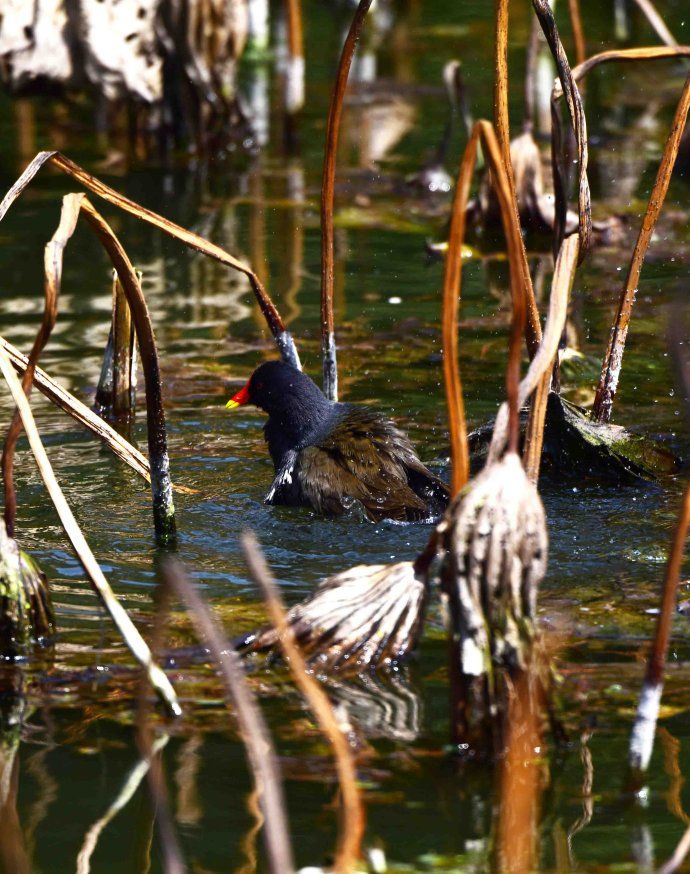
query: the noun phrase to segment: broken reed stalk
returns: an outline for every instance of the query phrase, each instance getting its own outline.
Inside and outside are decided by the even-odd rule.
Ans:
[[[328,698],[316,679],[311,675],[287,618],[280,594],[257,541],[253,534],[246,532],[242,537],[242,547],[251,574],[262,590],[270,619],[278,633],[282,650],[296,684],[306,699],[320,727],[333,749],[342,799],[341,820],[334,870],[338,874],[352,874],[360,857],[365,818],[353,756],[346,736],[340,727]]]
[[[549,333],[549,350],[555,346],[551,359],[544,368],[533,392],[526,430],[523,454],[523,462],[528,477],[534,485],[538,482],[542,453],[547,402],[552,380],[553,366],[556,360],[559,339],[548,323],[552,319],[563,328],[567,313],[568,303],[576,270],[579,241],[577,234],[565,238],[555,264],[551,287],[550,306],[557,308],[554,316],[549,316],[545,330],[545,336]],[[521,389],[519,400],[520,404],[525,403],[521,399],[525,389]]]
[[[152,504],[156,540],[159,545],[173,544],[176,539],[175,514],[169,467],[165,418],[158,354],[151,319],[138,277],[124,249],[108,224],[85,196],[80,204],[86,220],[107,252],[123,289],[135,327],[144,375],[146,395],[147,434],[151,480]]]
[[[177,562],[168,559],[164,569],[164,578],[172,587],[178,597],[184,602],[199,638],[207,646],[214,661],[218,665],[225,688],[227,705],[234,708],[264,819],[263,834],[270,870],[274,874],[292,874],[294,867],[282,782],[276,753],[269,731],[244,672],[239,656],[228,642],[208,606]]]
[[[634,303],[638,288],[641,271],[649,244],[665,200],[690,107],[690,74],[685,82],[672,124],[635,246],[626,278],[619,300],[617,310],[603,362],[593,408],[593,416],[598,423],[611,421],[614,400],[620,376],[624,351]]]
[[[579,251],[579,261],[583,259],[589,250],[592,234],[591,197],[587,175],[588,151],[586,120],[581,98],[559,35],[554,16],[548,0],[531,0],[555,63],[567,104],[577,144],[578,158],[578,218],[580,242]],[[561,124],[557,103],[552,100],[552,165],[555,201],[554,243],[553,247],[554,259],[558,254],[566,232],[567,208],[566,174],[562,165],[563,151]]]
[[[578,235],[571,235],[564,240],[556,262],[548,311],[541,344],[537,352],[520,384],[518,394],[518,406],[522,407],[538,385],[545,373],[550,373],[555,358],[567,315],[569,293],[578,259],[579,239]],[[497,415],[486,464],[488,466],[499,459],[505,448],[509,435],[509,413],[507,403],[502,403]]]
[[[85,835],[77,857],[77,863],[76,868],[77,874],[88,874],[91,870],[91,858],[95,850],[102,832],[112,820],[129,802],[135,794],[150,768],[152,759],[162,751],[169,741],[169,735],[162,735],[153,744],[148,754],[141,757],[139,761],[129,772],[117,796],[102,816],[90,827]]]
[[[100,568],[66,501],[57,481],[42,443],[27,398],[4,350],[0,348],[0,369],[9,387],[21,417],[23,426],[40,473],[66,533],[95,591],[133,655],[148,675],[149,681],[172,716],[179,716],[182,711],[175,692],[166,675],[154,662],[149,648],[132,622],[128,614],[118,601]]]
[[[576,64],[578,65],[583,63],[587,58],[586,44],[580,6],[580,0],[568,0],[568,6],[574,43]]]
[[[37,361],[51,334],[57,318],[59,293],[62,273],[62,258],[64,249],[76,228],[83,194],[68,194],[63,199],[59,223],[57,228],[44,250],[44,309],[41,323],[28,358],[27,366],[22,379],[22,389],[26,396],[30,396]],[[7,534],[14,538],[17,506],[13,472],[14,455],[17,441],[21,433],[22,421],[17,408],[12,418],[3,447],[2,456],[2,470],[5,506],[4,515]]]
[[[524,252],[524,248],[513,191],[511,190],[502,153],[492,125],[481,119],[475,124],[461,160],[452,208],[448,250],[444,270],[442,320],[444,382],[449,415],[452,468],[451,494],[455,495],[464,487],[469,475],[469,456],[461,382],[457,364],[458,350],[458,314],[461,295],[462,267],[461,252],[466,226],[466,210],[478,146],[481,141],[487,163],[492,173],[501,215],[511,269],[511,293],[513,297],[525,295],[534,299],[529,272],[527,285],[523,285],[523,275],[520,266]]]
[[[632,786],[640,786],[650,762],[664,681],[664,675],[681,571],[690,522],[690,485],[685,491],[672,546],[666,568],[661,601],[654,638],[648,660],[629,747],[628,761]]]
[[[48,163],[64,172],[98,196],[143,221],[155,227],[189,247],[245,275],[249,281],[265,320],[272,334],[283,359],[301,369],[300,359],[292,337],[266,290],[255,272],[220,247],[129,199],[91,175],[58,151],[44,151],[38,153],[8,191],[0,203],[0,222],[11,206],[44,165]]]
[[[338,397],[337,358],[334,330],[333,296],[334,288],[334,216],[335,176],[339,131],[345,92],[352,59],[372,0],[360,0],[342,49],[328,115],[325,145],[321,198],[321,334],[322,340],[323,392],[329,400],[336,401]]]
[[[519,228],[519,212],[510,149],[510,137],[508,95],[508,63],[507,59],[509,14],[509,0],[496,0],[495,65],[494,92],[494,128],[503,158],[503,163],[511,195],[511,200]],[[526,341],[530,359],[535,354],[541,339],[541,324],[532,286],[524,242],[519,248],[516,263],[521,274],[521,285],[526,294],[527,320]]]
[[[651,0],[634,0],[639,9],[641,10],[663,43],[669,46],[676,46],[678,44],[665,23],[663,19],[654,6]]]
[[[37,366],[34,373],[33,385],[49,400],[98,437],[115,455],[150,484],[150,469],[148,459],[99,416],[56,382],[44,371]],[[28,358],[0,335],[0,347],[7,355],[17,373],[23,374],[28,366]],[[173,484],[173,491],[189,494],[197,493],[195,489]]]

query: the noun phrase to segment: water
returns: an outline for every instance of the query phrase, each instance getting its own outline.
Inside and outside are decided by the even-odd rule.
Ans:
[[[645,868],[664,860],[682,833],[688,748],[685,677],[687,618],[679,617],[646,807],[633,807],[621,793],[631,716],[683,480],[683,474],[646,488],[606,487],[570,481],[543,483],[551,542],[550,567],[539,601],[544,628],[560,641],[561,700],[571,745],[546,757],[539,829],[539,863],[545,870]],[[379,79],[356,86],[343,122],[337,233],[336,308],[342,397],[384,409],[408,430],[423,459],[447,475],[447,436],[441,384],[439,323],[441,264],[425,255],[425,242],[443,238],[447,199],[422,200],[405,192],[403,181],[434,148],[446,120],[440,72],[448,57],[461,56],[476,117],[491,113],[491,23],[490,5],[469,3],[452,12],[437,0],[400,10],[374,52]],[[306,596],[321,577],[360,562],[384,562],[413,557],[429,537],[428,527],[317,519],[306,510],[266,507],[262,502],[273,472],[263,442],[261,413],[245,408],[228,414],[223,403],[273,349],[244,279],[126,216],[103,207],[135,264],[142,269],[161,354],[173,479],[196,492],[176,496],[180,557],[232,635],[259,622],[258,593],[245,568],[237,538],[247,526],[257,533],[288,601]],[[305,4],[309,78],[299,157],[284,158],[272,67],[243,67],[246,93],[266,73],[272,100],[269,145],[259,157],[172,171],[137,167],[119,175],[103,174],[83,109],[63,125],[51,103],[33,103],[34,127],[17,139],[17,105],[2,97],[0,182],[6,189],[36,150],[54,145],[125,193],[252,262],[296,336],[308,373],[319,374],[318,298],[319,276],[318,188],[324,123],[333,66],[346,16],[312,1]],[[133,715],[137,679],[128,656],[87,586],[22,442],[17,464],[20,541],[41,563],[52,583],[60,629],[53,662],[27,665],[19,760],[18,813],[32,870],[72,871],[84,835],[115,799],[138,755]],[[495,779],[486,768],[449,759],[445,643],[435,615],[417,659],[395,679],[332,685],[334,699],[346,701],[360,740],[359,769],[367,806],[367,843],[381,843],[400,870],[482,870],[490,851]],[[598,214],[624,213],[630,224],[624,246],[595,251],[576,279],[571,325],[595,375],[628,257],[684,72],[663,64],[600,70],[591,77],[587,100],[592,149],[591,176]],[[262,849],[248,805],[251,787],[241,746],[214,673],[194,655],[195,638],[182,611],[175,606],[164,639],[185,712],[163,752],[171,804],[190,870],[252,871],[250,859]],[[104,571],[145,636],[153,632],[155,569],[148,488],[38,395],[33,410],[61,485]],[[641,280],[615,420],[688,446],[682,406],[672,387],[665,337],[667,303],[684,295],[687,282],[687,183],[678,173]],[[252,676],[280,754],[298,863],[320,864],[333,850],[335,780],[332,761],[299,698],[280,670],[257,668]],[[111,283],[106,258],[83,227],[67,248],[59,322],[40,364],[80,398],[92,400],[108,328]],[[60,195],[75,189],[67,179],[44,172],[16,204],[0,228],[0,320],[2,336],[27,351],[41,317],[42,248],[57,225]],[[501,401],[508,318],[506,270],[500,260],[473,259],[464,269],[460,352],[470,424],[485,422]],[[98,872],[161,869],[145,783],[100,836],[91,865]],[[513,13],[511,105],[517,131],[527,19],[521,7]],[[590,2],[583,5],[591,50],[613,40],[607,11]],[[679,2],[668,4],[668,23],[681,41],[688,26]],[[568,396],[586,401],[595,377],[566,379]],[[585,749],[591,754],[594,784],[590,819],[583,791]],[[365,162],[386,135],[393,144],[373,171]],[[0,396],[1,424],[5,427],[11,407],[6,390]],[[632,40],[642,45],[650,34],[639,21]],[[657,108],[646,104],[664,76]],[[135,435],[146,446],[142,414]],[[636,126],[643,108],[653,117]]]

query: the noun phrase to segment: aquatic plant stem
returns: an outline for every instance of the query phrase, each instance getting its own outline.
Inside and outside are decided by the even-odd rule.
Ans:
[[[49,400],[94,434],[120,459],[150,484],[150,468],[148,459],[122,436],[89,408],[56,382],[44,371],[37,366],[34,373],[33,385]],[[0,348],[4,349],[14,368],[20,375],[24,373],[28,365],[28,358],[0,335]],[[195,494],[196,490],[173,484],[173,491],[189,494]]]
[[[306,699],[316,718],[321,730],[331,744],[334,754],[342,798],[342,818],[334,869],[337,874],[352,874],[360,857],[365,820],[361,797],[357,784],[356,768],[348,741],[336,718],[327,696],[317,681],[309,672],[303,655],[296,641],[294,633],[288,622],[280,594],[256,539],[251,533],[245,532],[241,539],[246,560],[252,576],[262,589],[270,619],[278,633],[282,649],[296,684]]]
[[[684,495],[664,579],[661,602],[652,648],[648,658],[644,680],[630,741],[628,761],[633,783],[637,783],[647,770],[651,757],[663,686],[664,676],[681,570],[690,523],[690,485]]]
[[[517,222],[519,227],[519,213],[510,148],[510,134],[508,96],[508,61],[507,56],[509,20],[509,0],[496,0],[494,103],[494,127],[501,151]],[[526,339],[529,356],[533,357],[541,339],[541,327],[537,305],[534,295],[524,242],[522,242],[519,251],[519,257],[516,263],[521,273],[521,284],[525,294],[527,311]]]
[[[544,336],[548,336],[551,341],[548,351],[553,350],[550,361],[544,356],[540,358],[545,364],[534,388],[526,430],[523,454],[523,463],[528,477],[535,485],[538,481],[543,447],[545,420],[548,398],[552,380],[553,365],[556,359],[559,338],[547,320]],[[579,241],[578,235],[571,235],[564,240],[555,265],[552,280],[549,319],[554,318],[558,324],[564,325],[570,294],[576,270]],[[522,399],[526,388],[521,387],[518,403],[524,403]],[[551,305],[555,305],[555,315]]]
[[[144,375],[146,392],[147,431],[154,524],[156,539],[160,546],[175,543],[176,533],[172,487],[170,476],[166,429],[158,354],[150,316],[137,274],[123,248],[110,227],[85,197],[82,204],[84,216],[107,252],[115,269],[127,300],[135,327]]]
[[[245,275],[248,279],[265,320],[272,334],[283,359],[301,369],[300,359],[292,337],[257,274],[246,265],[215,244],[136,203],[108,186],[88,173],[58,151],[44,151],[38,153],[8,191],[0,203],[0,222],[14,202],[44,165],[49,163],[66,173],[98,196],[196,250]]]
[[[566,320],[568,304],[568,297],[578,257],[579,237],[572,235],[565,238],[557,264],[561,261],[562,271],[558,271],[559,281],[552,284],[552,291],[542,341],[538,350],[519,386],[518,399],[518,407],[522,407],[535,389],[545,372],[550,372]],[[503,403],[499,409],[496,419],[486,462],[487,466],[499,459],[505,448],[509,435],[509,412],[507,403]],[[569,282],[565,281],[567,277],[571,277]]]
[[[176,561],[167,560],[164,570],[164,577],[187,607],[192,622],[200,639],[208,649],[219,669],[225,689],[228,708],[234,708],[264,818],[263,836],[270,868],[272,874],[292,874],[294,867],[282,782],[276,753],[269,731],[246,677],[238,655],[228,642],[207,604]]]
[[[343,47],[338,67],[334,89],[331,98],[327,122],[321,196],[321,325],[323,372],[323,391],[327,398],[334,401],[338,399],[337,356],[334,329],[333,295],[334,289],[334,207],[336,162],[340,124],[345,92],[353,55],[361,34],[365,18],[373,0],[360,0]]]
[[[662,18],[650,0],[633,0],[645,16],[652,27],[662,41],[669,46],[676,46],[678,44]]]
[[[624,351],[634,303],[638,288],[641,271],[649,244],[664,203],[690,107],[690,74],[686,80],[663,152],[661,161],[635,246],[626,278],[619,300],[617,310],[603,362],[593,408],[594,419],[599,422],[609,422],[612,416],[613,404],[620,376]]]
[[[576,65],[582,64],[586,59],[587,55],[585,38],[580,5],[580,0],[568,0],[568,6],[575,50]]]
[[[553,13],[548,0],[532,0],[533,6],[552,54],[567,103],[578,151],[578,218],[580,242],[579,253],[580,262],[584,258],[590,247],[592,235],[591,198],[587,175],[588,151],[586,119],[580,94],[578,90],[561,40]],[[552,99],[552,169],[556,204],[555,213],[553,253],[556,259],[566,232],[567,210],[567,200],[565,176],[561,163],[562,142],[561,123],[557,105]]]
[[[27,398],[4,350],[0,348],[0,369],[9,387],[20,414],[27,437],[38,468],[65,531],[81,563],[104,607],[111,617],[126,644],[138,662],[147,673],[150,683],[173,716],[179,716],[182,712],[173,687],[165,674],[154,662],[150,650],[110,587],[77,523],[57,481],[42,443]]]
[[[484,119],[475,123],[461,160],[452,208],[448,250],[444,270],[442,302],[442,327],[444,383],[448,408],[452,466],[451,481],[451,496],[455,495],[463,488],[469,477],[469,456],[461,381],[458,366],[458,318],[462,281],[462,266],[461,253],[466,227],[466,210],[478,146],[481,142],[489,168],[492,173],[507,245],[510,270],[511,296],[513,300],[526,294],[520,262],[524,248],[514,196],[510,186],[503,157],[493,126]]]
[[[44,285],[44,307],[42,321],[28,357],[27,366],[22,378],[22,388],[28,398],[30,395],[37,361],[51,334],[57,318],[59,292],[61,283],[63,252],[76,227],[84,194],[69,194],[64,197],[58,227],[45,248],[44,255],[45,280]],[[17,441],[22,429],[21,418],[17,409],[15,411],[3,446],[2,457],[2,470],[4,489],[4,515],[7,532],[10,537],[14,537],[17,507],[13,473],[14,455]]]

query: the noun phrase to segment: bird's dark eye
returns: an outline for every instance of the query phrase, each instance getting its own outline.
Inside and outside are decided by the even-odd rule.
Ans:
[[[260,390],[263,388],[263,382],[259,382],[256,386],[257,389]]]

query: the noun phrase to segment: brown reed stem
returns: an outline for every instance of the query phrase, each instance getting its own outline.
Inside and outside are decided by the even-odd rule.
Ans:
[[[665,146],[655,182],[649,199],[620,298],[603,363],[592,414],[598,422],[609,422],[612,415],[613,403],[619,381],[624,351],[634,303],[638,288],[641,271],[649,244],[664,203],[690,107],[690,74],[685,82]]]
[[[333,294],[334,290],[334,212],[335,178],[337,151],[340,125],[345,92],[353,55],[361,34],[365,18],[373,0],[360,0],[344,44],[341,54],[330,104],[327,123],[321,193],[321,324],[324,394],[331,400],[338,400],[337,359],[334,328]]]
[[[262,589],[270,619],[279,634],[281,646],[296,684],[306,699],[316,718],[321,730],[331,745],[334,753],[342,798],[341,824],[334,868],[336,874],[352,874],[361,853],[361,845],[365,824],[363,805],[357,783],[356,767],[346,736],[339,726],[328,697],[309,671],[292,629],[288,623],[280,594],[257,541],[253,534],[245,532],[242,537],[242,547],[251,575]]]
[[[276,752],[269,731],[251,688],[248,683],[239,657],[225,637],[207,604],[176,561],[169,559],[165,564],[164,577],[185,604],[198,636],[203,641],[220,671],[224,684],[228,709],[234,708],[264,818],[263,837],[272,874],[290,874],[294,868],[282,782]]]
[[[108,224],[85,197],[81,206],[86,220],[106,250],[123,288],[135,327],[144,375],[146,395],[147,429],[154,524],[157,542],[162,545],[174,543],[176,538],[174,511],[167,445],[167,438],[158,353],[149,312],[137,275],[124,249]]]
[[[568,0],[568,6],[574,43],[576,64],[580,66],[587,58],[586,44],[580,6],[580,0]]]
[[[509,22],[509,0],[496,0],[494,103],[494,128],[500,147],[517,221],[519,227],[519,214],[510,149],[510,132],[508,98],[508,61],[507,57]],[[519,257],[516,265],[521,274],[521,283],[526,299],[527,314],[526,339],[529,356],[533,358],[541,339],[541,324],[532,286],[524,242],[519,249]]]
[[[580,243],[579,250],[580,261],[584,258],[590,247],[592,234],[591,197],[587,175],[588,151],[586,120],[582,100],[573,76],[568,59],[560,38],[553,12],[547,0],[532,0],[533,6],[552,54],[566,100],[578,148],[578,216]],[[565,176],[561,163],[562,157],[562,144],[561,123],[557,105],[552,99],[552,165],[555,197],[556,201],[553,251],[556,258],[566,232],[567,208],[567,198]]]

